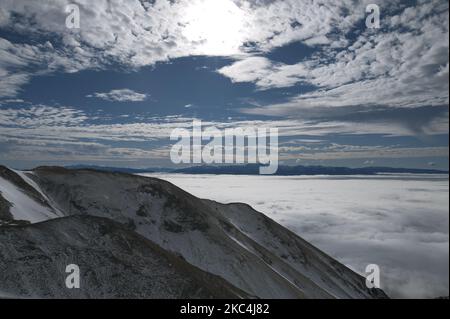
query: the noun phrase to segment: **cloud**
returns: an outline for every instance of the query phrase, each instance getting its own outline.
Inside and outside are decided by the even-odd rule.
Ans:
[[[328,160],[351,159],[382,158],[416,158],[439,157],[449,157],[449,147],[429,147],[411,148],[386,146],[380,147],[363,146],[358,148],[357,150],[347,150],[343,148],[332,151],[326,147],[312,151],[304,147],[300,147],[296,149],[283,148],[279,151],[285,153],[280,157],[285,160],[290,159],[315,160]],[[375,160],[369,160],[363,163],[366,165],[373,165]]]
[[[4,100],[0,100],[0,105],[6,104],[23,103],[24,103],[25,105],[26,101],[22,99],[6,99]]]
[[[254,83],[259,90],[279,89],[304,84],[317,89],[308,93],[294,96],[282,102],[266,105],[256,101],[240,111],[250,115],[272,115],[285,117],[279,120],[241,121],[227,122],[219,121],[206,123],[220,128],[253,126],[280,128],[280,137],[321,139],[342,135],[374,135],[396,137],[448,134],[448,111],[426,118],[415,111],[422,106],[437,108],[448,103],[448,5],[446,1],[419,2],[414,7],[386,1],[379,2],[383,12],[383,28],[378,30],[359,29],[365,18],[365,6],[369,1],[345,1],[333,2],[288,0],[284,1],[245,1],[217,0],[213,7],[209,0],[149,1],[88,0],[31,2],[3,0],[0,12],[0,27],[7,38],[0,38],[0,97],[16,96],[32,77],[57,72],[71,73],[89,69],[115,69],[133,71],[145,66],[193,55],[229,56],[236,61],[217,71],[235,83]],[[101,117],[100,122],[75,108],[36,106],[19,109],[2,109],[0,115],[1,138],[19,143],[67,143],[68,147],[77,143],[151,143],[165,139],[175,127],[190,127],[192,119],[154,119],[142,117],[122,119]],[[297,41],[313,49],[297,63],[288,64],[271,60],[267,53]],[[322,150],[304,156],[324,157],[347,156],[402,156],[399,150],[349,149],[333,150],[322,146]],[[88,97],[117,102],[143,102],[149,95],[126,89],[92,93]],[[81,30],[67,29],[65,25],[65,7],[69,2],[80,5]],[[416,118],[406,121],[410,117],[404,113],[394,119],[379,114],[388,112],[381,107],[409,108]],[[403,154],[411,154],[415,148],[404,148]],[[200,28],[208,23],[210,28]]]
[[[161,158],[167,161],[169,154],[168,146],[157,142],[162,140],[167,142],[171,131],[175,128],[184,126],[187,120],[179,117],[159,118],[148,118],[149,123],[111,124],[91,124],[96,120],[96,116],[88,116],[85,112],[68,107],[39,105],[32,105],[27,107],[0,109],[0,160],[27,163],[39,161],[49,163],[63,163],[84,161],[107,162],[134,163],[140,160],[150,161]]]
[[[169,138],[174,129],[183,128],[191,131],[194,118],[180,116],[133,118],[114,117],[99,124],[98,119],[104,120],[110,116],[104,113],[92,114],[67,106],[30,105],[18,108],[0,108],[0,160],[12,160],[19,157],[23,161],[62,161],[73,160],[118,161],[122,153],[128,162],[144,159],[149,160],[160,159],[166,164],[170,162],[168,150],[173,144]],[[279,120],[211,121],[202,121],[203,129],[213,126],[221,130],[229,128],[278,128],[280,137],[279,152],[282,160],[298,159],[307,160],[397,158],[430,157],[448,157],[448,147],[403,147],[399,145],[360,146],[326,142],[330,136],[354,134],[375,134],[405,137],[415,135],[410,130],[391,123],[368,123],[357,125],[351,122],[316,122],[297,119]]]
[[[113,67],[132,70],[177,58],[196,55],[217,55],[233,57],[238,61],[217,71],[236,83],[245,82],[255,83],[259,90],[290,87],[301,83],[317,88],[313,92],[296,95],[286,102],[242,110],[248,114],[290,116],[300,110],[324,107],[375,106],[410,107],[448,105],[448,1],[417,2],[414,7],[386,1],[378,1],[382,11],[382,29],[373,30],[363,29],[355,31],[365,18],[365,7],[370,1],[311,2],[294,0],[278,1],[244,1],[220,0],[212,7],[207,0],[156,1],[152,2],[133,0],[125,2],[116,0],[92,1],[83,0],[71,1],[65,0],[26,4],[22,1],[3,0],[0,18],[0,28],[21,35],[22,41],[16,44],[0,37],[0,97],[12,97],[18,95],[22,87],[34,76],[60,71],[69,73],[90,69],[105,69]],[[315,53],[304,58],[301,62],[291,65],[273,61],[264,56],[267,52],[297,41],[315,49]],[[65,6],[70,3],[79,4],[81,14],[81,29],[76,30],[65,28]],[[98,92],[99,97],[116,100],[121,98]],[[132,101],[143,96],[130,97]],[[54,40],[49,41],[49,33]]]
[[[87,95],[87,97],[92,98],[97,98],[113,102],[141,102],[147,99],[149,95],[145,94],[139,93],[129,89],[114,89],[116,90],[112,90],[109,92],[103,93],[97,92],[91,95]]]
[[[29,82],[32,77],[41,75],[50,74],[54,72],[59,71],[71,73],[91,67],[90,58],[85,55],[84,51],[76,50],[77,55],[68,50],[60,49],[55,49],[50,42],[46,41],[37,44],[15,43],[0,37],[0,97],[13,97],[19,94],[23,85]]]
[[[78,110],[68,107],[54,107],[43,105],[35,105],[25,108],[20,108],[14,109],[10,108],[0,109],[0,130],[14,127],[15,128],[20,128],[25,130],[42,127],[69,127],[81,124],[88,119],[88,118],[83,111]]]
[[[95,1],[77,0],[46,1],[42,3],[11,0],[2,0],[2,8],[0,12],[0,27],[7,34],[20,35],[21,41],[14,44],[3,38],[0,44],[0,74],[2,78],[0,93],[4,96],[15,96],[31,76],[58,71],[76,72],[88,69],[104,69],[112,66],[132,70],[177,58],[196,55],[242,57],[269,52],[273,49],[299,40],[312,47],[345,47],[347,42],[346,35],[360,21],[364,19],[366,1],[356,2],[349,0],[334,2],[318,2],[291,0],[282,1],[218,0],[212,6],[209,0],[148,1],[132,0],[128,1],[112,0]],[[80,29],[68,29],[65,24],[67,14],[64,10],[68,4],[77,4],[80,9]],[[6,82],[7,76],[17,73],[20,78]],[[9,48],[4,48],[5,42]]]
[[[253,109],[255,113],[270,115],[288,115],[298,110],[321,107],[380,106],[403,107],[412,107],[445,105],[449,103],[448,93],[449,43],[448,4],[444,1],[419,2],[416,7],[409,7],[399,13],[391,15],[385,13],[383,17],[385,27],[376,31],[365,29],[353,39],[348,36],[346,48],[332,48],[324,49],[298,63],[290,65],[272,61],[264,57],[247,57],[218,70],[219,73],[230,78],[234,83],[245,82],[254,83],[259,90],[290,87],[299,84],[306,84],[317,88],[312,92],[295,96],[287,102]],[[252,113],[250,108],[246,113]]]
[[[416,158],[439,157],[448,157],[450,149],[446,146],[438,147],[403,147],[399,145],[358,145],[342,144],[324,141],[310,142],[308,140],[304,141],[295,138],[287,141],[279,143],[279,149],[280,157],[284,160],[331,160],[354,159],[366,159],[363,165],[373,165],[375,162],[374,158]]]

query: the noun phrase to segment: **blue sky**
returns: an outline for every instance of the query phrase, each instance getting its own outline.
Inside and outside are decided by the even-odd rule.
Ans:
[[[189,128],[193,119],[203,120],[203,124],[220,128],[250,126],[280,128],[280,159],[284,164],[411,167],[448,169],[448,47],[448,1],[376,1],[380,9],[381,29],[368,29],[365,24],[367,4],[375,1],[263,1],[257,0],[131,1],[50,1],[0,0],[0,163],[20,168],[41,165],[91,164],[136,167],[171,166],[169,151],[172,143],[168,137],[174,128]],[[72,2],[80,7],[80,29],[67,29],[65,8]]]

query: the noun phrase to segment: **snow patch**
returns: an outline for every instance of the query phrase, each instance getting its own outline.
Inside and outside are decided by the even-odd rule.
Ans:
[[[4,178],[0,177],[0,191],[2,195],[7,201],[11,203],[12,207],[10,208],[10,212],[13,216],[15,220],[23,220],[35,223],[44,221],[58,217],[55,213],[51,211],[51,209],[42,205],[29,197],[13,184]]]

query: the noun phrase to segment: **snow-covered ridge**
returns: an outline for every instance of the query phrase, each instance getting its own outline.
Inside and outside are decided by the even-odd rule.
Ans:
[[[97,216],[117,222],[161,247],[166,251],[173,253],[203,271],[222,278],[248,295],[263,298],[374,298],[385,297],[383,291],[365,288],[365,279],[347,268],[283,227],[244,204],[225,205],[211,201],[198,199],[164,180],[133,175],[87,170],[67,170],[60,167],[39,168],[28,174],[16,173],[19,177],[34,189],[49,208],[45,213],[31,206],[41,219],[54,219],[62,216]],[[24,191],[20,197],[16,193],[22,189],[4,178],[0,182],[5,193],[4,197],[14,208],[14,217],[28,217],[25,212],[18,213],[18,209],[27,209],[31,200]],[[36,219],[34,212],[31,216]]]

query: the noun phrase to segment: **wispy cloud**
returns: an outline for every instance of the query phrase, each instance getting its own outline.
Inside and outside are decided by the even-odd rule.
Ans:
[[[70,160],[120,160],[120,154],[129,161],[144,159],[162,159],[169,162],[170,135],[174,129],[181,128],[191,130],[194,118],[178,116],[168,117],[146,117],[144,121],[127,118],[127,123],[122,122],[122,118],[117,118],[108,124],[96,122],[100,115],[91,115],[71,107],[38,105],[32,105],[27,107],[0,109],[0,144],[5,146],[0,157],[1,161],[19,158],[24,161],[59,159],[64,161]],[[263,128],[278,127],[281,141],[279,150],[281,159],[286,160],[304,159],[311,160],[386,158],[439,157],[448,157],[448,147],[403,147],[399,145],[359,146],[326,142],[329,136],[356,134],[378,134],[407,137],[416,134],[394,123],[368,123],[357,125],[351,122],[316,122],[297,119],[281,120],[213,121],[202,121],[203,128],[216,127],[220,129],[256,127]],[[441,127],[431,134],[443,134]],[[100,118],[108,117],[104,113]]]
[[[87,95],[87,97],[92,98],[97,98],[109,101],[116,102],[141,102],[147,99],[148,98],[148,94],[139,93],[134,91],[130,89],[114,89],[116,90],[112,90],[109,92],[97,92],[90,95]]]
[[[410,148],[386,146],[373,147],[371,146],[363,146],[359,147],[351,146],[343,146],[338,148],[330,149],[330,147],[318,147],[313,150],[306,148],[308,147],[281,148],[280,151],[282,154],[281,158],[284,160],[294,159],[307,160],[329,160],[352,159],[383,158],[416,158],[439,157],[449,157],[449,147],[432,147]],[[363,163],[365,164],[374,164],[373,160]]]

